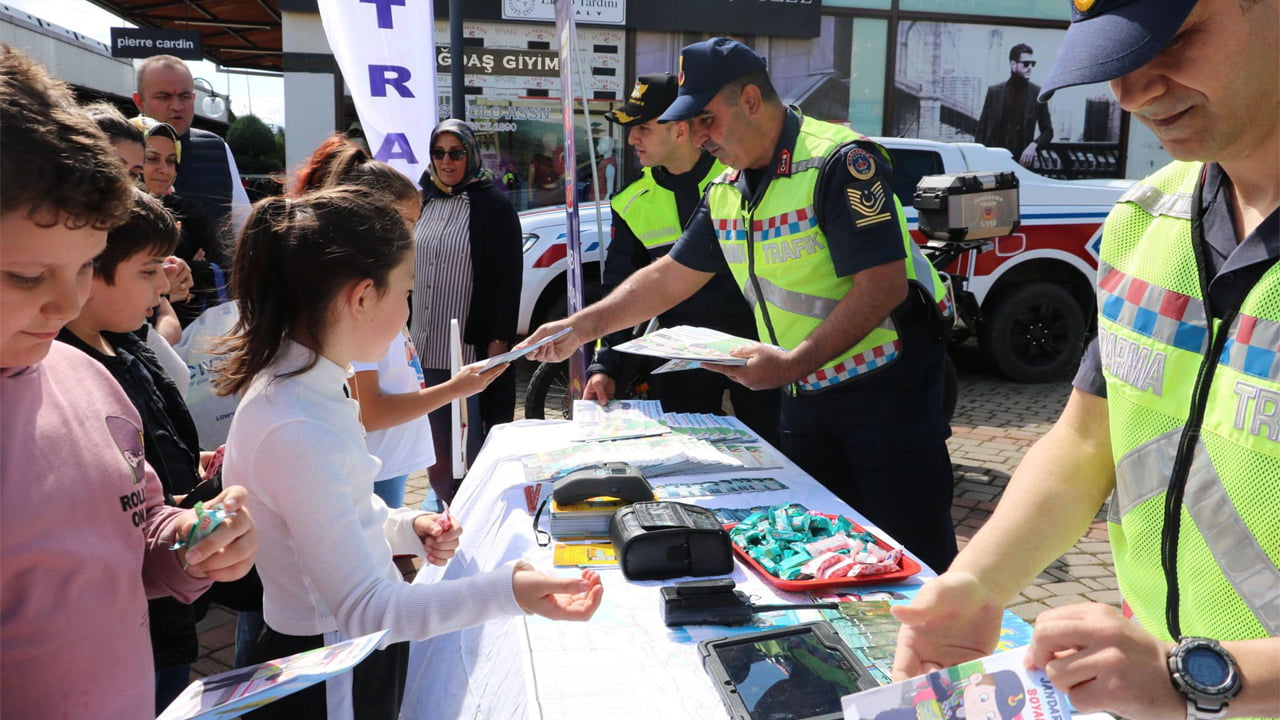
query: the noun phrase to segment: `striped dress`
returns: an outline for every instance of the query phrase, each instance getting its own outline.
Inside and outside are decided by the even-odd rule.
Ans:
[[[424,369],[450,369],[449,336],[450,319],[457,318],[461,328],[465,328],[472,293],[473,279],[470,239],[470,200],[467,192],[452,196],[435,196],[427,203],[414,230],[415,256],[415,277],[412,301],[411,335]],[[473,346],[462,343],[463,364],[475,362],[477,358]]]

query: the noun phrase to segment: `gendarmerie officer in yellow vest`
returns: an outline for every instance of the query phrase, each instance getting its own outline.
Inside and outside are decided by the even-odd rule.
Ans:
[[[627,103],[605,115],[606,119],[627,129],[627,143],[634,148],[643,168],[641,176],[611,198],[612,235],[605,262],[603,289],[610,292],[631,274],[669,253],[696,210],[707,185],[727,169],[693,142],[690,122],[658,123],[658,118],[677,97],[677,77],[664,73],[639,76]],[[669,412],[722,413],[723,395],[728,390],[734,414],[765,440],[777,446],[780,396],[776,390],[750,390],[717,373],[698,369],[650,376],[651,394]],[[728,269],[719,272],[692,296],[658,316],[662,327],[689,325],[711,328],[740,337],[758,339],[754,318]],[[631,339],[629,332],[611,334],[596,352],[584,391],[584,399],[605,403],[612,398],[624,359],[608,346]],[[631,356],[639,362],[654,362],[647,358]]]
[[[1280,9],[1273,0],[1074,0],[1072,19],[1041,99],[1064,87],[1107,80],[1120,105],[1149,127],[1175,160],[1126,192],[1104,224],[1097,285],[1098,333],[1084,358],[1067,405],[1054,428],[1027,453],[992,517],[942,577],[926,585],[912,605],[894,610],[903,623],[895,669],[901,676],[974,658],[994,648],[1001,609],[1045,566],[1070,548],[1107,500],[1107,518],[1115,567],[1127,614],[1107,605],[1086,603],[1045,610],[1036,620],[1030,655],[1080,711],[1108,710],[1133,720],[1156,718],[1280,717],[1280,217]]]
[[[950,432],[942,407],[944,293],[941,281],[908,236],[901,208],[892,191],[890,162],[885,150],[850,129],[804,117],[780,102],[761,56],[730,38],[715,38],[683,48],[680,59],[679,94],[661,121],[692,120],[695,141],[731,168],[708,187],[702,206],[668,256],[632,276],[605,299],[566,320],[543,327],[531,339],[571,324],[576,332],[541,351],[538,360],[566,355],[586,340],[635,323],[686,298],[727,265],[753,310],[762,343],[740,351],[747,365],[716,369],[749,388],[783,388],[780,448],[801,467],[936,569],[946,568],[957,548],[950,514],[953,475],[945,441]]]

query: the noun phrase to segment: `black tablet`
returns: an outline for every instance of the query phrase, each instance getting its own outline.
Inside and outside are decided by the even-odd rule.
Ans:
[[[860,665],[829,623],[814,622],[702,642],[699,647],[705,668],[714,680],[725,704],[734,720],[842,720],[841,697],[878,685],[868,672]]]

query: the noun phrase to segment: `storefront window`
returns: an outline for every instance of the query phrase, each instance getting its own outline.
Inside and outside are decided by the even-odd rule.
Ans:
[[[1061,0],[899,0],[899,10],[906,11],[1016,17],[1070,21],[1070,6]],[[826,0],[825,5],[839,5],[850,0]]]
[[[823,8],[849,8],[878,9],[889,10],[892,6],[892,0],[823,0]]]
[[[565,159],[558,49],[554,25],[468,21],[464,25],[465,43],[461,60],[466,66],[466,119],[475,129],[482,148],[484,164],[509,193],[518,210],[565,203]],[[577,195],[580,202],[595,198],[597,184],[603,201],[620,186],[619,153],[621,135],[602,116],[630,90],[623,75],[627,47],[623,30],[579,27],[577,44],[581,73],[572,77],[574,97],[588,97],[589,124],[582,114],[582,101],[575,103]],[[437,86],[441,118],[455,116],[448,95],[453,57],[448,44],[448,22],[436,21],[438,69]]]
[[[1104,83],[1060,89],[1045,106],[1035,101],[1066,30],[976,24],[902,20],[898,25],[891,134],[950,142],[977,142],[1009,150],[1015,160],[1038,172],[1055,177],[1120,177],[1121,164],[1121,109]]]
[[[518,210],[565,203],[565,182],[566,170],[560,100],[518,100],[508,101],[476,99],[468,102],[468,121],[476,131],[484,164],[507,191]],[[605,200],[620,187],[618,132],[602,117],[612,103],[591,102],[588,109],[591,115],[590,134],[579,102],[575,112],[577,171],[577,199],[581,202],[594,200],[598,180],[601,201]],[[442,115],[449,109],[447,100],[441,98]]]

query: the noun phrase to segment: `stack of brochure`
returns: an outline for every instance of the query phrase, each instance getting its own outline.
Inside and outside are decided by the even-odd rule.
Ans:
[[[573,420],[575,427],[574,441],[595,441],[614,440],[661,435],[668,433],[672,430],[662,420],[663,414],[660,402],[655,400],[613,400],[603,407],[591,401],[576,400],[573,407]]]
[[[525,456],[521,460],[529,482],[556,479],[576,470],[611,461],[627,462],[641,470],[649,478],[671,475],[772,468],[781,466],[764,445],[747,443],[725,443],[715,444],[695,438],[670,434],[661,436],[622,440],[606,443],[585,443]]]
[[[729,351],[757,342],[707,328],[688,326],[677,326],[662,329],[616,346],[614,349],[619,351],[668,359],[672,361],[654,370],[655,373],[697,368],[704,362],[729,365],[744,365],[747,359],[730,356]]]
[[[661,416],[661,422],[673,432],[712,442],[751,442],[756,440],[756,435],[737,418],[706,413],[667,413]]]
[[[608,539],[610,522],[616,510],[631,503],[629,501],[612,498],[594,498],[581,502],[563,506],[552,500],[550,504],[550,532],[556,539],[571,538],[593,538]]]

